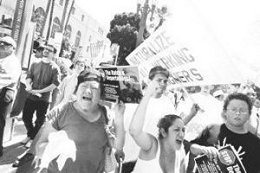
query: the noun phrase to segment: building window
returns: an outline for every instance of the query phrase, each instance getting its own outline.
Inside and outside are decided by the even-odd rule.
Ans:
[[[60,32],[61,30],[61,24],[59,19],[57,18],[59,17],[55,17],[53,21],[52,29],[51,34],[51,38],[55,38],[55,34],[56,32]]]
[[[43,8],[41,7],[39,7],[33,12],[31,20],[32,22],[36,22],[36,33],[40,35],[42,32],[44,25],[45,20],[46,18],[46,14]]]
[[[78,47],[80,43],[81,36],[81,32],[79,31],[78,31],[76,36],[75,43],[75,47]]]
[[[71,14],[75,14],[75,7],[72,7],[71,12]]]
[[[2,4],[2,0],[0,0],[0,7]]]
[[[71,35],[72,29],[70,25],[67,25],[65,31],[64,36],[65,34],[65,38],[66,36],[69,40],[71,37]]]
[[[60,6],[63,6],[63,1],[65,0],[60,0],[59,2]]]
[[[85,17],[83,14],[81,17],[81,21],[83,22]]]

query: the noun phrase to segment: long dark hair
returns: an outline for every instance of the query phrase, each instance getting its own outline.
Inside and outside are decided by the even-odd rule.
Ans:
[[[168,114],[170,115],[165,115],[164,117],[160,119],[157,125],[157,126],[159,129],[159,139],[163,139],[163,137],[160,131],[160,129],[164,129],[164,130],[167,134],[168,132],[169,127],[173,124],[174,121],[175,123],[176,119],[181,119],[182,121],[182,118],[178,116],[173,114]]]

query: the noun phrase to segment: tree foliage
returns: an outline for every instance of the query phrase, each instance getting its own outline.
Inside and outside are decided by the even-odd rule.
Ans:
[[[123,14],[118,14],[114,16],[113,20],[110,23],[110,31],[107,35],[107,38],[109,38],[112,44],[116,43],[120,46],[119,51],[117,65],[128,65],[127,61],[124,59],[135,49],[136,45],[136,39],[139,28],[140,16],[136,14],[132,13],[121,13]]]

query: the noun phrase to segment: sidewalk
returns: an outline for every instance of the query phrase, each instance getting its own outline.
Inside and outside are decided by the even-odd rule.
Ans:
[[[4,151],[3,155],[0,159],[0,172],[3,173],[15,173],[17,168],[13,168],[12,165],[12,163],[16,160],[17,156],[19,156],[25,152],[26,150],[20,143],[25,137],[26,139],[26,130],[25,128],[22,120],[16,119],[15,122],[13,134],[11,140],[4,143]]]

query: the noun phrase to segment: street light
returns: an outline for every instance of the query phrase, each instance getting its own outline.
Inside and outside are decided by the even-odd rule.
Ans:
[[[140,45],[143,41],[145,39],[143,38],[144,30],[146,27],[146,22],[148,14],[151,13],[150,19],[149,19],[150,21],[154,20],[154,14],[156,6],[156,0],[152,0],[151,5],[149,5],[149,0],[145,0],[144,5],[142,2],[142,0],[138,0],[137,3],[137,14],[141,14],[141,19],[139,25],[139,29],[136,42],[136,47]],[[142,3],[143,4],[143,8],[142,5]]]

